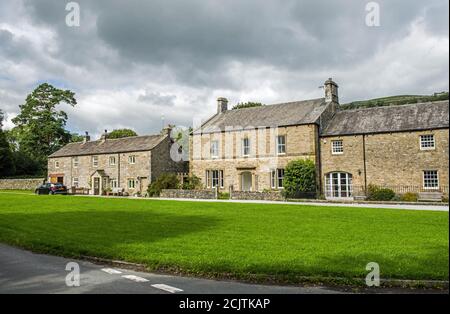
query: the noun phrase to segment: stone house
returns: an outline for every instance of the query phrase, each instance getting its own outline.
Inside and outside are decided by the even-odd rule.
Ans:
[[[172,160],[170,153],[173,142],[170,136],[170,129],[166,128],[164,134],[131,137],[116,139],[108,139],[106,132],[98,141],[91,141],[87,134],[83,142],[68,144],[48,157],[48,176],[49,182],[60,182],[69,187],[88,188],[90,194],[99,195],[107,189],[120,189],[130,195],[139,193],[143,194],[150,183],[163,173],[175,173],[187,171],[185,163]]]
[[[222,190],[253,191],[276,190],[282,189],[285,167],[290,161],[298,159],[310,159],[316,164],[317,190],[328,198],[352,198],[358,194],[364,194],[369,183],[391,187],[398,193],[415,192],[422,190],[439,190],[448,195],[448,101],[354,110],[339,110],[338,85],[330,78],[324,84],[325,98],[232,110],[228,110],[227,99],[219,98],[217,104],[217,113],[191,133],[189,173],[200,177],[206,188],[218,188]]]

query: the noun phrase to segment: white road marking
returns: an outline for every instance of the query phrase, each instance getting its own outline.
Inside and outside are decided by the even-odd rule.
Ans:
[[[138,276],[132,275],[123,275],[122,277],[127,279],[132,280],[136,282],[148,282],[148,280],[144,278]]]
[[[155,284],[151,286],[171,293],[182,292],[183,290],[178,288],[163,284]]]
[[[122,272],[112,268],[105,268],[101,269],[101,270],[109,274],[121,274]]]

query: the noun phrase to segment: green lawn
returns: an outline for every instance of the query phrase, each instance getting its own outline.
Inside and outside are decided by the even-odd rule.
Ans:
[[[329,277],[366,278],[365,265],[370,262],[379,262],[382,278],[427,279],[448,280],[448,245],[449,229],[447,212],[438,212],[290,205],[274,205],[117,199],[64,196],[53,196],[0,192],[0,242],[12,244],[39,251],[70,256],[86,255],[123,260],[146,264],[150,270],[170,270],[193,274],[228,276],[239,278],[256,278],[295,281],[302,276]]]

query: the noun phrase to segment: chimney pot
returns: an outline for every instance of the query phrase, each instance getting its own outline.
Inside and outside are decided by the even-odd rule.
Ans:
[[[85,136],[83,140],[83,143],[89,142],[90,141],[90,137],[88,131],[85,131]]]

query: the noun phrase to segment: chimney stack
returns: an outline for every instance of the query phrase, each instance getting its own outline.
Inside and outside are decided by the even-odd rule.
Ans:
[[[170,137],[171,135],[172,127],[173,126],[169,125],[163,128],[163,132],[161,132],[165,135],[168,135]]]
[[[325,101],[328,102],[334,102],[338,104],[339,103],[338,94],[338,85],[331,79],[333,78],[329,78],[324,84],[325,96]]]
[[[227,98],[221,97],[220,96],[217,100],[217,114],[223,113],[224,112],[228,110],[228,102]]]
[[[106,141],[107,137],[107,131],[105,128],[104,133],[101,137],[101,141],[104,142]]]
[[[83,142],[84,143],[89,142],[90,141],[90,137],[88,131],[85,131],[85,136]]]

